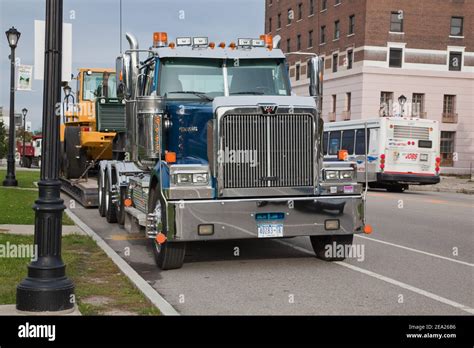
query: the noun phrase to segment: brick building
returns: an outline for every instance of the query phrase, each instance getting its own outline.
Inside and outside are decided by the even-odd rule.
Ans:
[[[281,36],[280,46],[284,52],[312,52],[320,54],[325,59],[325,80],[323,102],[323,116],[326,121],[337,121],[353,119],[367,119],[381,116],[400,115],[439,120],[441,127],[441,145],[443,173],[466,173],[474,159],[474,0],[266,0],[266,14],[265,29],[267,33]],[[292,55],[290,59],[290,76],[295,92],[302,95],[308,95],[308,81],[305,57]],[[397,100],[404,95],[407,100],[402,108]]]

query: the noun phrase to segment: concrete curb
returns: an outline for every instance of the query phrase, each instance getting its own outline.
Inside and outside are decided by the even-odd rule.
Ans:
[[[96,233],[81,220],[73,212],[68,209],[64,210],[68,215],[76,224],[80,228],[88,235],[94,239],[97,243],[119,268],[142,293],[145,297],[157,307],[163,315],[180,315],[171,305],[124,260],[120,256]]]
[[[72,309],[68,310],[53,312],[32,312],[20,311],[16,309],[16,304],[12,304],[10,305],[0,305],[0,316],[80,316],[82,315],[79,310],[76,304]]]
[[[474,195],[474,190],[470,189],[458,189],[440,188],[436,188],[424,189],[416,188],[415,185],[411,185],[409,189],[409,191],[423,192],[438,192],[457,193],[466,194],[470,195]]]

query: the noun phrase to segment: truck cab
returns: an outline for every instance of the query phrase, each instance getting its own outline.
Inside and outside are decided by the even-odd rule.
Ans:
[[[204,37],[181,37],[170,43],[166,33],[153,33],[153,46],[148,50],[140,50],[135,36],[126,34],[131,48],[117,59],[118,84],[125,101],[127,129],[125,141],[126,161],[101,161],[99,182],[100,212],[108,221],[124,224],[127,229],[138,232],[142,227],[152,244],[158,266],[163,269],[179,268],[183,265],[186,244],[195,241],[258,238],[278,238],[309,236],[317,256],[329,260],[337,259],[325,255],[325,247],[333,243],[345,245],[352,243],[353,234],[364,231],[364,212],[361,186],[356,182],[354,165],[346,161],[325,171],[321,149],[323,122],[320,115],[319,101],[322,91],[322,60],[312,57],[312,82],[310,91],[314,97],[299,97],[292,94],[286,67],[286,57],[268,34],[256,39],[239,39],[235,42],[214,44]]]

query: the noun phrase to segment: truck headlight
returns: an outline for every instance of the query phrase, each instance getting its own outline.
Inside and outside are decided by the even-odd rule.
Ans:
[[[170,167],[171,183],[172,186],[205,186],[209,185],[210,176],[209,171],[209,167],[204,165],[174,165]]]
[[[337,171],[326,171],[325,174],[325,179],[328,180],[332,180],[339,179],[339,172]]]
[[[354,171],[352,170],[343,170],[345,171],[340,171],[340,179],[343,180],[352,180],[354,176]]]

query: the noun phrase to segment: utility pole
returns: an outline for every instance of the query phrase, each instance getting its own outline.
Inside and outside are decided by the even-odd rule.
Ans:
[[[17,287],[17,310],[24,311],[38,312],[51,311],[55,312],[74,309],[75,302],[73,282],[66,276],[65,267],[61,257],[62,221],[62,215],[65,208],[64,203],[60,196],[59,165],[59,136],[60,118],[58,108],[60,108],[61,86],[62,35],[63,15],[63,0],[46,0],[46,34],[43,107],[43,138],[41,172],[41,178],[38,184],[39,188],[39,197],[34,206],[35,214],[35,235],[34,239],[38,254],[35,260],[28,265],[28,275]]]

